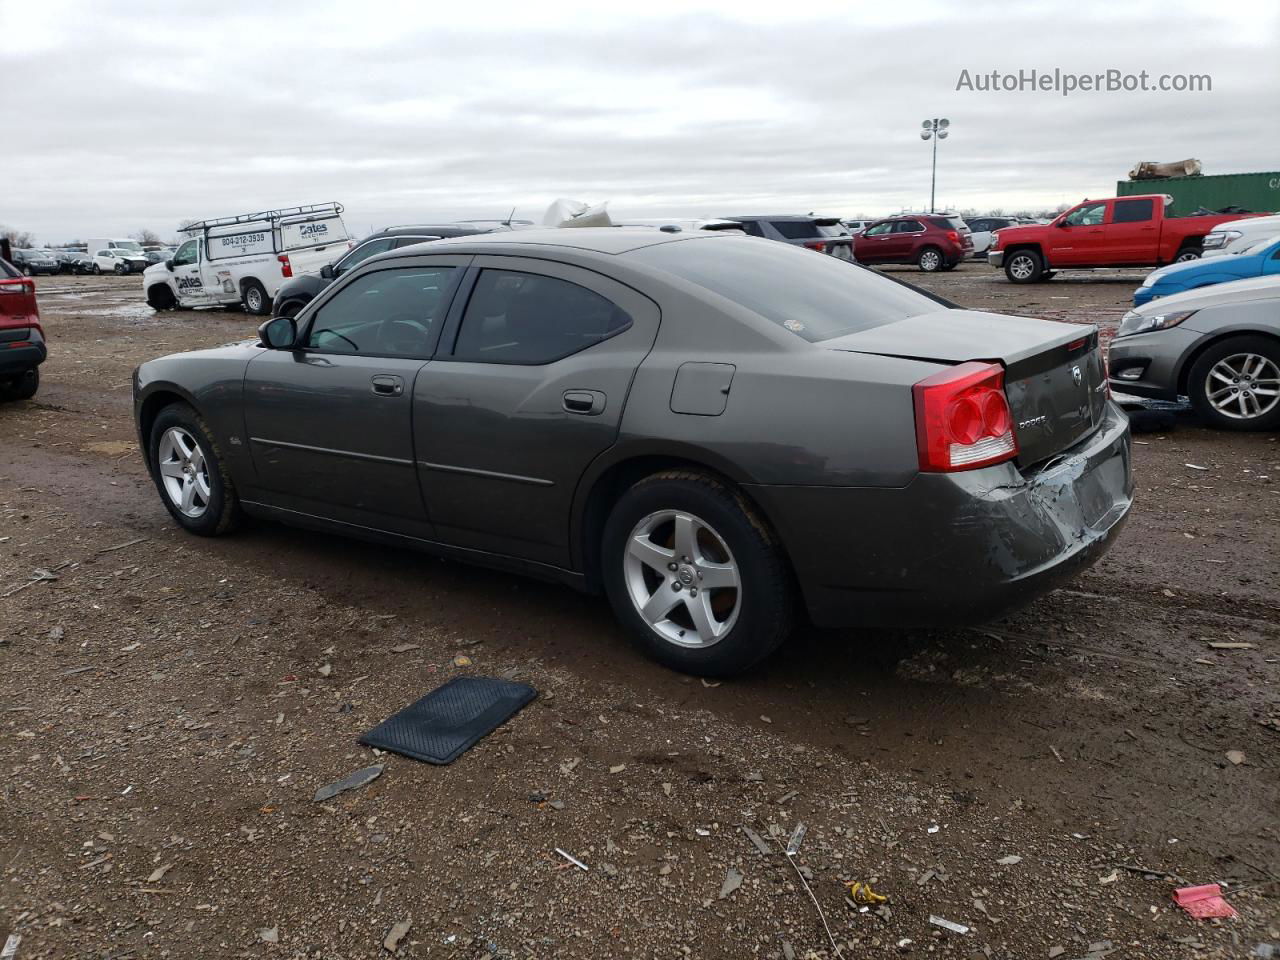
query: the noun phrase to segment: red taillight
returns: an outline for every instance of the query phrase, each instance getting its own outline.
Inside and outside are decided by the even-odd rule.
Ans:
[[[35,293],[36,287],[34,280],[23,278],[16,278],[12,279],[0,279],[0,295],[5,293],[23,295],[31,295]]]
[[[280,254],[277,258],[281,265],[281,273],[283,278],[289,278],[293,276],[292,269],[289,257],[287,254]]]
[[[948,239],[953,243],[959,245],[961,242],[960,233],[956,230],[950,230],[946,232]]]
[[[971,361],[939,372],[913,386],[920,469],[931,472],[954,472],[998,463],[1017,457],[1018,447],[1012,429],[1012,416],[1003,387],[1004,370],[996,364]]]
[[[807,241],[803,244],[805,248],[819,252],[825,252],[826,246],[826,241],[820,240],[815,241]]]
[[[6,348],[11,349],[24,348],[32,346],[32,341],[15,341],[5,344]]]

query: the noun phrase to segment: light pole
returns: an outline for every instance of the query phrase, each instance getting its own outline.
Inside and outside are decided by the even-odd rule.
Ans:
[[[934,213],[935,201],[937,150],[938,141],[946,138],[949,134],[950,121],[945,118],[923,121],[920,135],[922,140],[928,141],[933,138],[930,213]]]

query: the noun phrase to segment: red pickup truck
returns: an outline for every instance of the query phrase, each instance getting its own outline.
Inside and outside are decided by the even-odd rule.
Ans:
[[[996,232],[987,260],[994,267],[1003,268],[1010,282],[1029,283],[1050,279],[1057,269],[1135,266],[1156,266],[1200,258],[1204,236],[1221,223],[1244,217],[1240,214],[1222,214],[1176,218],[1165,216],[1165,195],[1143,195],[1086,201],[1060,215],[1049,224],[1008,227]]]

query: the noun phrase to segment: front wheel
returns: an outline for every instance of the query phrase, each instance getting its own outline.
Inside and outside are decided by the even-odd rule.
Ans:
[[[1039,281],[1043,277],[1044,269],[1043,259],[1035,250],[1018,250],[1006,257],[1004,268],[1007,278],[1014,283],[1030,283]]]
[[[1179,250],[1174,259],[1174,263],[1179,263],[1188,262],[1201,259],[1202,255],[1202,248],[1195,246],[1186,246]]]
[[[177,304],[176,298],[173,292],[166,284],[156,284],[149,288],[147,294],[147,304],[157,311],[164,311],[176,309]]]
[[[1231,337],[1210,346],[1193,364],[1188,380],[1188,393],[1193,406],[1202,419],[1212,426],[1235,431],[1280,429],[1280,343],[1263,336],[1246,335]]]
[[[119,276],[124,276],[127,272],[127,268],[122,264],[117,264],[114,268],[114,272]]]
[[[175,521],[186,530],[199,535],[211,536],[230,531],[239,521],[240,509],[233,483],[223,463],[222,456],[205,423],[196,411],[185,404],[176,403],[164,408],[156,417],[149,440],[149,460],[154,481],[164,504]]]
[[[942,254],[938,248],[929,246],[922,249],[917,256],[917,265],[920,270],[924,272],[935,272],[942,269],[944,262]]]
[[[268,314],[270,307],[270,302],[261,283],[255,280],[248,280],[244,285],[242,293],[242,302],[245,311],[252,315],[259,316]]]
[[[603,571],[607,594],[619,620],[650,655],[673,669],[697,675],[728,676],[746,671],[772,653],[788,636],[793,624],[793,601],[790,570],[772,533],[741,496],[709,475],[687,471],[669,471],[650,476],[631,487],[616,504],[607,521],[602,542]]]
[[[102,271],[100,265],[95,263],[92,268],[92,273],[95,275],[100,275]]]

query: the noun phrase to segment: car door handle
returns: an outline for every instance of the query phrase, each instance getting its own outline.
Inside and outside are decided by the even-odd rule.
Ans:
[[[404,383],[402,377],[390,375],[376,375],[371,378],[372,389],[375,394],[394,397],[403,395]]]
[[[564,393],[562,400],[563,409],[570,413],[592,416],[598,415],[604,411],[606,404],[606,395],[599,391],[583,390],[569,390]]]

